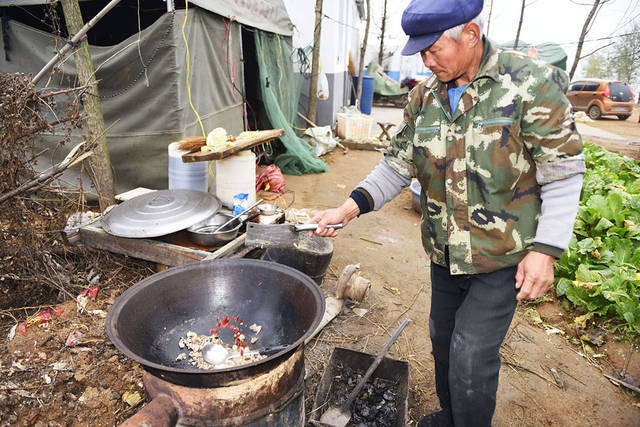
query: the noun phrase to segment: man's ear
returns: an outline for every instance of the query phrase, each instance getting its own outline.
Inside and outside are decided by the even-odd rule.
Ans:
[[[462,33],[463,40],[471,47],[475,47],[480,40],[481,36],[480,28],[477,24],[473,22],[468,22],[464,27]]]

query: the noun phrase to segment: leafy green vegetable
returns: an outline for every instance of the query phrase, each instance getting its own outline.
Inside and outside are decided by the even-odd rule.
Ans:
[[[640,224],[640,162],[609,152],[586,141],[584,147],[587,166],[579,209],[574,228],[574,233],[568,249],[556,263],[556,294],[576,307],[587,313],[599,316],[599,320],[616,320],[624,323],[624,328],[636,342],[640,339]]]

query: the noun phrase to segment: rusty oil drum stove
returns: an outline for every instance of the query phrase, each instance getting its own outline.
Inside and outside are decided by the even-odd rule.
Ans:
[[[143,381],[151,402],[122,425],[129,426],[220,426],[235,425],[258,426],[276,425],[299,426],[304,425],[304,369],[303,342],[318,326],[324,312],[324,298],[321,290],[311,278],[293,268],[266,261],[247,259],[224,259],[199,262],[173,268],[150,276],[124,292],[111,307],[107,320],[107,332],[115,346],[126,355],[144,366]],[[175,361],[181,350],[178,346],[179,338],[190,331],[205,335],[216,322],[216,316],[240,316],[246,325],[255,323],[263,326],[258,345],[266,347],[288,344],[283,350],[260,361],[236,367],[209,371],[195,368],[187,360]],[[220,338],[227,342],[222,330]]]

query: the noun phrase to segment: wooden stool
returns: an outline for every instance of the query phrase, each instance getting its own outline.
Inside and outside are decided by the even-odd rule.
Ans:
[[[388,132],[390,128],[394,126],[394,123],[386,122],[377,122],[382,131],[378,137],[378,139],[382,141],[386,138],[387,140],[391,140],[391,137]]]

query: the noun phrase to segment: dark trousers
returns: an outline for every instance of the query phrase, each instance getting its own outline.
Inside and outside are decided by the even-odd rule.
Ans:
[[[516,266],[489,273],[469,275],[450,275],[447,268],[431,263],[432,300],[429,323],[432,346],[435,363],[436,390],[443,410],[450,412],[455,427],[474,426],[490,426],[495,407],[500,362],[499,349],[511,322],[517,304],[515,284]]]

